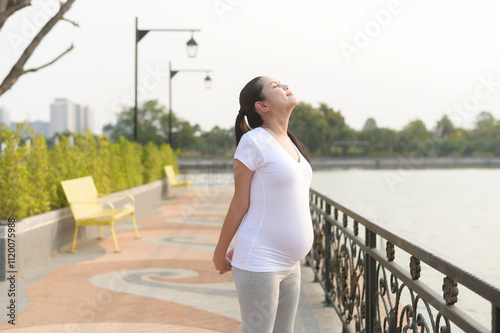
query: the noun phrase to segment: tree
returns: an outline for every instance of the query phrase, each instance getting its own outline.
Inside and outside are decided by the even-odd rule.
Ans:
[[[173,133],[172,137],[173,141],[171,144],[175,149],[179,148],[183,149],[190,149],[197,146],[199,142],[199,138],[196,134],[200,131],[200,127],[198,124],[192,125],[187,121],[180,119],[176,117],[173,117],[173,123],[172,127]]]
[[[327,125],[322,116],[317,109],[313,108],[311,104],[300,102],[294,109],[289,122],[289,130],[296,134],[299,139],[308,149],[312,153],[320,150],[326,139],[326,129]]]
[[[492,129],[495,125],[495,119],[491,113],[486,111],[482,111],[476,116],[475,121],[475,129],[483,132],[487,132],[492,130]]]
[[[35,134],[35,131],[31,128],[29,128],[30,136],[30,141],[27,151],[28,152],[27,165],[28,176],[29,180],[28,185],[28,190],[31,195],[30,200],[27,200],[27,215],[31,216],[45,212],[50,210],[50,200],[49,200],[51,188],[47,176],[49,172],[49,163],[47,147],[44,137],[40,134]]]
[[[439,138],[446,138],[451,135],[455,132],[455,128],[452,122],[447,115],[444,115],[438,122],[436,126],[435,135]]]
[[[78,24],[65,18],[64,15],[71,7],[76,0],[68,0],[64,3],[61,3],[58,11],[41,29],[38,33],[31,41],[0,85],[0,96],[2,95],[14,85],[20,77],[28,73],[37,71],[51,65],[73,49],[73,45],[50,62],[40,66],[28,69],[23,69],[27,62],[41,42],[44,37],[52,30],[58,21],[62,20],[69,22],[78,27]],[[31,0],[0,0],[0,30],[6,21],[15,13],[23,8],[31,5]],[[20,38],[19,36],[12,38]]]
[[[455,128],[453,132],[442,139],[437,147],[439,156],[464,156],[466,151],[466,144],[468,133],[468,131],[462,128]]]
[[[489,139],[493,137],[494,133],[495,126],[497,122],[491,113],[486,111],[483,111],[477,115],[475,119],[475,127],[472,132],[473,134],[484,137]]]
[[[138,142],[144,144],[145,144],[151,141],[158,145],[159,145],[167,141],[163,126],[162,125],[166,120],[167,116],[165,111],[165,107],[159,104],[158,100],[153,100],[143,103],[138,109]],[[115,125],[111,124],[106,124],[103,129],[104,133],[108,134],[115,143],[121,136],[130,141],[133,141],[134,112],[134,107],[124,107],[121,112],[117,116],[117,122]]]
[[[417,119],[407,124],[404,128],[399,134],[397,150],[401,153],[409,153],[413,152],[420,151],[431,138],[430,134],[422,120]],[[430,152],[427,151],[423,152],[427,155],[434,152]]]
[[[235,147],[235,143],[234,128],[228,129],[223,129],[218,126],[214,126],[209,132],[202,133],[200,137],[200,145],[199,143],[200,151],[203,153],[211,155],[224,155],[229,152],[233,152]]]
[[[341,111],[336,111],[325,103],[321,103],[318,109],[318,111],[321,116],[322,120],[326,125],[323,129],[324,133],[323,134],[324,140],[320,144],[321,154],[327,156],[332,155],[332,146],[335,141],[342,141],[346,142],[355,140],[356,134],[353,129],[346,125],[345,119],[341,113]],[[342,155],[347,156],[349,145],[344,145],[342,149]]]
[[[394,153],[395,147],[398,137],[398,133],[394,130],[386,128],[370,128],[368,129],[363,129],[359,134],[358,138],[362,141],[367,141],[368,145],[364,149],[365,154],[369,155],[374,153],[377,154],[383,153],[386,154],[390,154]]]
[[[160,144],[168,142],[168,115],[166,111],[166,107],[160,104],[158,100],[150,100],[139,106],[138,111],[138,142],[142,144],[152,142],[159,146]],[[198,138],[196,135],[200,129],[198,124],[192,125],[188,122],[179,118],[173,112],[172,117],[172,129],[175,148],[188,149],[198,145]],[[134,107],[124,107],[121,112],[117,115],[117,124],[106,124],[103,128],[103,133],[108,134],[115,143],[121,136],[133,142],[134,111]]]
[[[377,124],[374,118],[368,118],[365,123],[363,127],[363,131],[364,130],[376,129],[377,128]]]
[[[30,198],[30,191],[27,172],[28,168],[27,161],[27,146],[21,144],[21,138],[26,131],[24,124],[17,125],[17,129],[14,133],[9,130],[1,130],[0,135],[1,148],[0,157],[0,219],[14,218],[19,219],[25,216],[28,209],[27,204]]]
[[[469,151],[482,155],[498,154],[499,150],[498,146],[500,143],[500,122],[496,120],[490,112],[483,111],[477,115],[475,119],[475,128],[470,133],[468,139],[468,143],[470,146]]]
[[[290,119],[289,125],[289,129],[296,134],[312,154],[318,154],[327,156],[332,154],[332,145],[334,141],[349,141],[355,139],[355,131],[346,125],[345,120],[340,111],[336,111],[325,103],[321,103],[317,109],[310,104],[301,102],[295,107]]]

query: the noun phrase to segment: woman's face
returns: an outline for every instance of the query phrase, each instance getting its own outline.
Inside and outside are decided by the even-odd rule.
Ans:
[[[272,77],[265,76],[260,79],[263,85],[262,93],[265,97],[264,102],[270,105],[268,107],[275,108],[292,107],[292,108],[298,104],[298,99],[294,96],[293,92],[289,89],[288,85],[284,84]]]

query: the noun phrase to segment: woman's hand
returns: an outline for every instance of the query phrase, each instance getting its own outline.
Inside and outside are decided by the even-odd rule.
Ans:
[[[232,261],[234,250],[234,248],[233,248],[227,252],[226,257],[230,260]]]
[[[231,261],[226,255],[225,251],[219,251],[216,249],[214,253],[213,260],[214,265],[216,270],[218,270],[220,275],[221,275],[229,271],[231,271]]]

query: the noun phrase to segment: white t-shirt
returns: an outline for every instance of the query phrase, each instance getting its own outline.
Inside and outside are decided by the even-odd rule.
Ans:
[[[251,180],[249,209],[238,230],[236,237],[232,265],[240,269],[256,272],[277,272],[290,270],[297,262],[304,258],[311,248],[313,240],[313,232],[309,204],[309,190],[312,174],[311,166],[295,146],[300,158],[298,163],[273,136],[264,129],[259,127],[244,134],[237,147],[234,157],[243,163],[254,172]]]

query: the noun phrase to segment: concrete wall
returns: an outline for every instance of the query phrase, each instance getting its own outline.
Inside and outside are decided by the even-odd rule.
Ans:
[[[62,252],[68,252],[71,247],[75,226],[73,217],[70,208],[66,207],[61,209],[26,218],[15,223],[15,251],[16,255],[15,268],[17,275],[22,277],[23,273],[41,267],[50,259]],[[132,194],[136,200],[136,217],[143,211],[166,196],[168,191],[167,181],[163,179],[115,194]],[[8,227],[0,224],[0,281],[5,280],[7,269],[8,235]],[[99,227],[81,227],[78,234],[77,245],[86,240],[98,237]],[[127,199],[108,197],[102,200],[112,202],[117,208],[131,200]],[[104,228],[104,236],[110,235],[109,228]],[[124,218],[130,221],[130,217]]]

